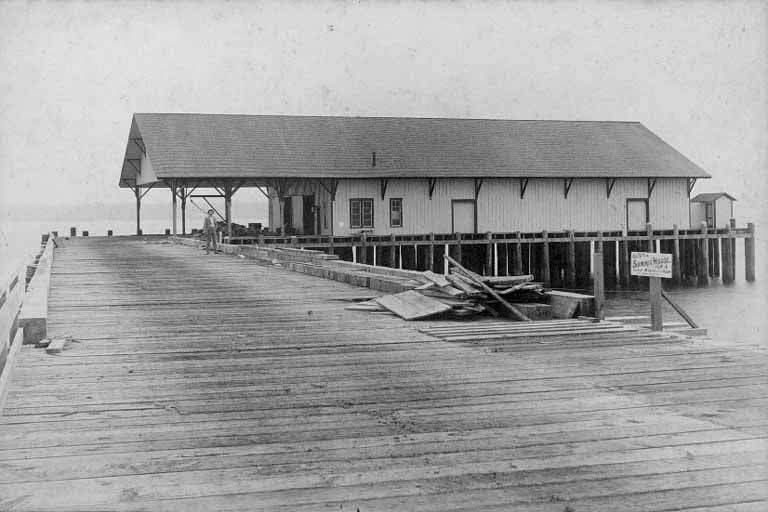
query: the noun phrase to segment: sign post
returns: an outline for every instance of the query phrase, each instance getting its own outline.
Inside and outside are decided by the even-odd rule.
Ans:
[[[649,294],[651,310],[651,328],[655,331],[661,331],[663,327],[661,304],[662,293],[661,282],[661,278],[672,278],[672,254],[641,252],[631,252],[631,275],[649,277]]]

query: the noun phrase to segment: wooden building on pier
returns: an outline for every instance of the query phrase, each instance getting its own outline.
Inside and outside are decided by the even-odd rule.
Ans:
[[[240,187],[259,187],[269,199],[269,229],[289,234],[346,236],[366,232],[374,235],[422,233],[590,230],[619,231],[644,230],[647,221],[662,229],[690,224],[689,197],[696,180],[711,176],[638,122],[576,121],[520,121],[477,119],[386,118],[186,114],[134,114],[119,185],[133,189],[137,202],[137,220],[142,195],[150,188],[159,186],[172,189],[175,234],[177,199],[181,201],[183,226],[186,199],[198,188],[215,188],[225,201],[226,219],[231,222],[231,199]]]

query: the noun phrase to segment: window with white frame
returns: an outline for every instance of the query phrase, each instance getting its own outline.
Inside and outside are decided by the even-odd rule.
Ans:
[[[350,199],[350,227],[354,229],[373,228],[374,226],[373,203],[373,198],[356,198],[354,199]]]
[[[390,227],[403,227],[403,222],[402,198],[390,198]]]

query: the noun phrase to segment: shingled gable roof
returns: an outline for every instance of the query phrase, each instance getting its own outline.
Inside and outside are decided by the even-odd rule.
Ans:
[[[683,177],[708,178],[708,174],[638,122],[578,121],[528,121],[473,119],[296,116],[136,113],[133,118],[130,138],[141,138],[157,178],[273,178],[277,177],[352,178],[406,177],[410,178],[443,177],[523,177],[564,178]],[[142,157],[138,145],[128,140],[120,183],[122,187],[135,178],[127,160]],[[372,165],[374,151],[376,165]]]

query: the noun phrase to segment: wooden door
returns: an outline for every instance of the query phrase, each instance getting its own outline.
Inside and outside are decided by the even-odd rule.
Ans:
[[[646,231],[646,225],[649,221],[648,204],[648,199],[627,199],[627,231]]]
[[[470,199],[465,200],[452,200],[452,232],[469,233],[476,233],[476,208],[475,201]]]

